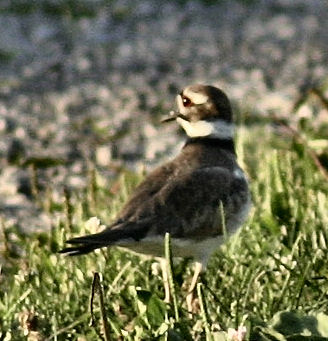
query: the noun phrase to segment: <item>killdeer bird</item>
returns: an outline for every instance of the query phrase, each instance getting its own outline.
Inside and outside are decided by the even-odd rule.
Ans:
[[[233,139],[232,110],[227,96],[218,88],[206,85],[192,85],[184,89],[177,97],[178,111],[172,113],[164,122],[175,121],[182,126],[188,137],[186,142],[179,155],[171,161],[153,170],[135,190],[114,222],[101,232],[71,239],[66,242],[72,246],[59,251],[71,255],[82,255],[99,248],[116,245],[155,256],[162,256],[163,238],[166,232],[171,234],[173,256],[193,257],[197,262],[189,293],[193,291],[200,273],[212,252],[222,244],[224,228],[228,234],[233,234],[246,218],[250,205],[250,196],[246,177],[237,162]],[[188,309],[190,308],[192,296],[189,296]]]

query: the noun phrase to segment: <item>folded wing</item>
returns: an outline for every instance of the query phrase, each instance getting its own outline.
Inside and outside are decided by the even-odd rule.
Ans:
[[[77,255],[88,253],[98,248],[114,245],[126,244],[127,241],[138,242],[146,237],[161,236],[170,231],[172,238],[201,238],[221,234],[219,207],[221,201],[225,205],[227,194],[232,186],[232,181],[229,170],[223,167],[204,167],[189,172],[187,168],[180,174],[175,173],[173,165],[169,163],[151,173],[137,188],[132,196],[123,209],[117,220],[110,226],[100,233],[70,239],[66,243],[74,245],[59,252]]]

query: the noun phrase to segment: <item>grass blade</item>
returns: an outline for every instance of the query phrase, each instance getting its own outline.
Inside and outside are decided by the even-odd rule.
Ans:
[[[99,298],[100,309],[102,320],[104,335],[105,341],[109,341],[111,340],[110,335],[110,330],[109,325],[106,314],[106,310],[104,304],[104,295],[102,285],[101,285],[99,273],[95,272],[92,285],[92,291],[90,303],[91,316],[92,320],[92,325],[94,325],[95,319],[94,320],[93,307],[94,297],[96,292],[98,292]]]
[[[168,279],[171,296],[173,304],[174,311],[176,322],[179,322],[179,313],[177,299],[176,295],[174,279],[173,272],[173,265],[172,254],[171,243],[170,234],[166,232],[165,237],[165,257],[167,264]]]
[[[206,341],[213,341],[212,333],[211,332],[210,327],[209,316],[205,299],[203,289],[203,285],[202,283],[198,283],[197,286],[197,293],[199,298],[199,302],[200,306],[201,314],[204,325],[206,337]]]

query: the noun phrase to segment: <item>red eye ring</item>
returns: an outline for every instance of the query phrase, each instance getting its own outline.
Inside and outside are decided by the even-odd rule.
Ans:
[[[185,107],[189,107],[193,105],[192,101],[187,97],[186,96],[182,96],[182,100],[184,108]]]

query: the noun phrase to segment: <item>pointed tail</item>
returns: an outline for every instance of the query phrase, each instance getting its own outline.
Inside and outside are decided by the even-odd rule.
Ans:
[[[141,224],[132,222],[128,222],[117,225],[113,228],[109,227],[99,233],[87,235],[70,239],[66,241],[66,243],[75,245],[70,247],[67,247],[59,251],[59,253],[67,254],[71,256],[81,255],[89,253],[96,249],[108,246],[118,245],[123,241],[137,241],[145,237],[147,233],[149,226],[148,224]]]

